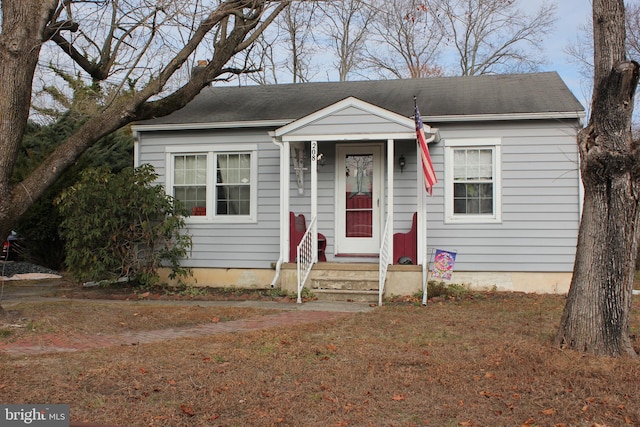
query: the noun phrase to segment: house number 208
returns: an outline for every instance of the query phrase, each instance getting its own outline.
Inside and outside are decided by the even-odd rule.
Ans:
[[[311,143],[311,150],[310,154],[311,158],[311,161],[316,161],[317,159],[317,141],[316,143],[315,141]]]

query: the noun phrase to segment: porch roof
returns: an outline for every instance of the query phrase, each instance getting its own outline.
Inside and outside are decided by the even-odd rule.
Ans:
[[[345,99],[297,120],[275,130],[274,135],[282,140],[295,141],[322,140],[333,141],[378,139],[382,140],[395,139],[415,139],[415,121],[405,117],[365,102],[353,97],[349,97]],[[425,124],[425,133],[430,134],[433,130]]]
[[[519,118],[568,118],[579,119],[584,117],[584,109],[556,72],[543,73],[397,80],[368,81],[326,82],[233,87],[229,86],[211,86],[203,89],[199,95],[185,107],[167,116],[140,122],[139,125],[168,125],[209,124],[215,127],[223,124],[252,122],[256,123],[273,122],[280,126],[309,115],[351,96],[404,117],[413,117],[413,99],[415,95],[425,122],[457,121]]]

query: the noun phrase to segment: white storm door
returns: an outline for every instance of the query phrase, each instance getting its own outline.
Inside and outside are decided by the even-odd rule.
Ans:
[[[336,229],[336,253],[344,255],[370,255],[379,253],[381,231],[380,220],[383,174],[382,145],[355,145],[337,145],[337,178]]]

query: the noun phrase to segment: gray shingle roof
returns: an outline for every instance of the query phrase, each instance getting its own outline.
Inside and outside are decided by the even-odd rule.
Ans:
[[[470,77],[451,77],[399,80],[328,82],[232,87],[228,86],[214,86],[206,88],[186,107],[167,116],[145,121],[138,124],[151,125],[200,123],[215,123],[273,120],[295,120],[351,96],[407,117],[413,116],[413,96],[417,97],[420,111],[425,121],[432,117],[471,115],[501,115],[535,113],[577,113],[585,110],[555,71],[529,74],[493,75]]]

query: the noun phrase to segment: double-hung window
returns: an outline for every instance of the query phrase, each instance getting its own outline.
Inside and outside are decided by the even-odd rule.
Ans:
[[[166,176],[166,184],[167,192],[182,202],[190,213],[189,222],[213,221],[218,222],[255,222],[257,199],[257,152],[255,146],[209,146],[205,147],[191,146],[185,147],[181,146],[167,147],[166,152],[167,169]]]
[[[216,155],[216,185],[215,189],[216,209],[216,215],[232,215],[249,216],[251,212],[251,175],[252,171],[251,164],[251,153],[221,153]]]
[[[178,154],[173,157],[173,196],[182,202],[193,216],[206,216],[207,196],[207,154]]]
[[[447,222],[454,223],[501,222],[501,182],[500,175],[501,147],[499,139],[471,139],[469,140],[445,140],[445,183],[446,187],[445,196],[445,213]]]

